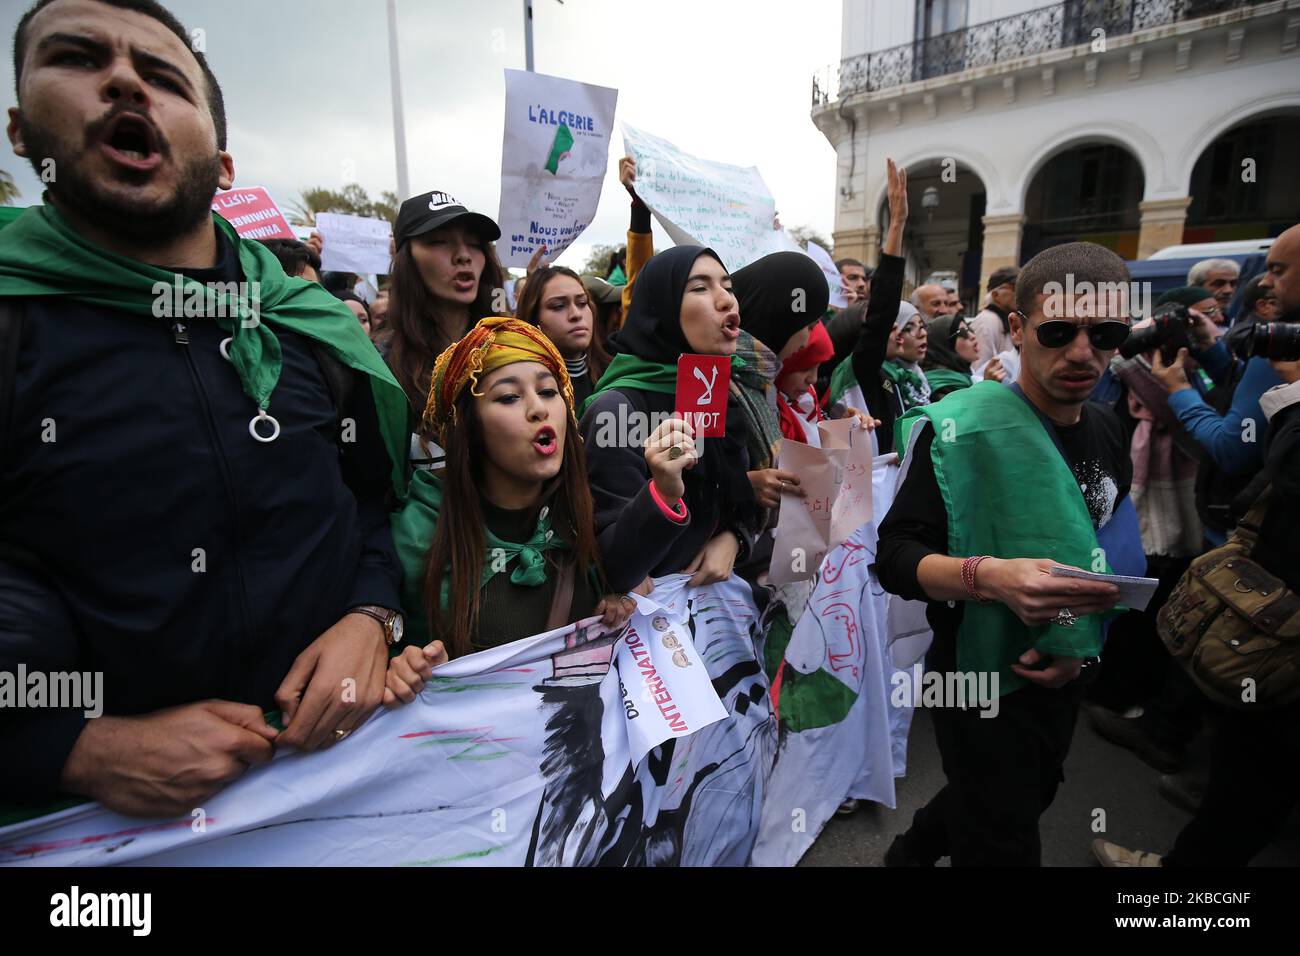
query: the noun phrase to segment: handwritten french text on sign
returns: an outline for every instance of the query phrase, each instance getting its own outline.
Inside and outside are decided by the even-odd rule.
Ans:
[[[242,238],[258,240],[277,238],[296,239],[295,234],[265,188],[261,187],[246,187],[219,192],[213,197],[212,210],[230,223]]]
[[[872,466],[871,435],[857,424],[856,418],[819,424],[821,449],[788,440],[782,442],[778,467],[798,474],[807,497],[782,496],[769,579],[778,585],[813,578],[825,555],[872,518]]]
[[[675,410],[695,431],[695,437],[720,437],[725,435],[726,413],[731,368],[729,356],[683,355],[678,360]]]
[[[390,245],[392,234],[390,224],[384,220],[333,213],[317,213],[316,226],[322,237],[322,270],[356,273],[360,275],[387,274],[391,264]]]
[[[742,167],[703,159],[684,152],[670,142],[623,123],[622,128],[626,151],[637,160],[637,192],[676,244],[699,244],[714,248],[728,269],[733,271],[765,255],[786,248],[780,231],[774,229],[775,203],[756,167]]]
[[[547,246],[547,258],[553,261],[583,232],[595,214],[608,164],[608,153],[617,100],[616,90],[525,71],[506,70],[505,124],[503,142],[501,196],[498,219],[503,234],[496,251],[505,266],[524,266],[541,245]]]

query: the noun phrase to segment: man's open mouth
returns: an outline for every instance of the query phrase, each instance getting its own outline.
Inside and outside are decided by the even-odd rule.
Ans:
[[[120,163],[141,169],[150,168],[160,159],[159,140],[151,124],[139,114],[124,112],[115,117],[109,124],[102,139],[108,153]]]

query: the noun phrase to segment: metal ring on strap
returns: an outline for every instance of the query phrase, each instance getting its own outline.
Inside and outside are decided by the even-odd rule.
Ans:
[[[267,413],[265,409],[259,409],[258,414],[249,421],[249,431],[252,437],[259,442],[268,443],[275,441],[280,435],[281,427],[278,421]],[[270,422],[272,430],[269,437],[265,437],[257,431],[257,424],[262,421]]]
[[[220,342],[219,349],[221,356],[228,361],[233,362],[228,350],[229,346],[233,342],[233,337],[227,337]]]

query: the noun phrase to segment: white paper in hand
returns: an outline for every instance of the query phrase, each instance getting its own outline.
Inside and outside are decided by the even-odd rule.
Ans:
[[[1069,577],[1115,584],[1120,588],[1118,603],[1132,610],[1145,610],[1159,583],[1158,579],[1153,578],[1096,573],[1057,565],[1049,569],[1052,575]]]
[[[728,716],[692,640],[684,589],[677,598],[665,604],[652,597],[635,596],[638,607],[629,622],[615,659],[633,764],[638,764],[651,749],[674,737],[683,737]]]

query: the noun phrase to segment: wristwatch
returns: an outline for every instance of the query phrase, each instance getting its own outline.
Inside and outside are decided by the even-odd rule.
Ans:
[[[375,605],[362,605],[351,608],[347,613],[357,613],[366,615],[378,621],[383,627],[385,643],[388,648],[402,641],[404,634],[404,618],[400,612]]]

